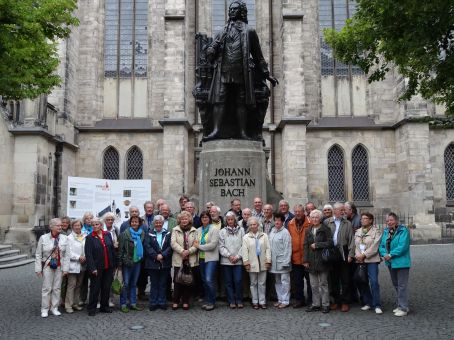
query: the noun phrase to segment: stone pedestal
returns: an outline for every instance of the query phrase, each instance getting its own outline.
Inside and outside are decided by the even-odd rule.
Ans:
[[[202,149],[200,154],[198,174],[199,188],[199,199],[200,208],[203,209],[207,201],[214,201],[222,210],[223,215],[230,207],[230,201],[235,198],[241,199],[242,207],[252,207],[254,197],[259,196],[265,202],[267,201],[266,192],[266,168],[265,153],[260,142],[244,140],[216,140],[203,143]]]

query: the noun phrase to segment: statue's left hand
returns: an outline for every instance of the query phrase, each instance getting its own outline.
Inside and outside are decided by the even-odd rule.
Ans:
[[[272,85],[274,87],[278,84],[279,84],[278,80],[274,77],[272,76],[268,76],[267,79]]]

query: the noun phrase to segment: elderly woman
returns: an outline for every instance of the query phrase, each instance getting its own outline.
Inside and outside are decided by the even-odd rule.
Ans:
[[[117,249],[119,245],[119,239],[117,230],[114,225],[116,216],[115,215],[115,214],[111,212],[108,212],[102,216],[105,226],[104,230],[109,232],[113,241],[115,249],[116,248]]]
[[[82,218],[82,233],[85,233],[83,234],[88,235],[92,233],[93,229],[92,225],[92,221],[94,217],[93,213],[89,212],[85,212]]]
[[[176,278],[180,269],[183,270],[183,268],[188,266],[192,268],[198,266],[198,262],[197,249],[198,245],[197,236],[197,230],[192,225],[192,217],[190,213],[186,211],[184,211],[179,214],[177,219],[178,225],[172,230],[171,239],[171,246],[173,250],[172,259],[172,265],[174,268],[174,292],[172,309],[174,310],[178,309],[180,302],[182,302],[184,311],[189,309],[189,300],[193,292],[193,286],[189,285],[184,285],[176,281]]]
[[[305,310],[308,312],[318,311],[321,309],[323,313],[329,313],[330,309],[329,300],[328,275],[329,267],[322,259],[322,250],[333,247],[332,233],[329,227],[321,223],[322,213],[320,210],[313,210],[310,214],[311,225],[306,231],[304,245],[304,254],[303,265],[309,270],[310,281],[312,292],[312,305]]]
[[[358,283],[361,293],[363,299],[364,305],[361,309],[365,311],[369,310],[373,308],[376,314],[383,314],[380,302],[380,290],[378,280],[379,265],[381,260],[378,251],[379,246],[381,239],[381,233],[380,229],[373,225],[374,217],[372,214],[366,212],[361,214],[361,228],[358,229],[355,234],[355,258],[357,264],[363,264],[367,265],[368,283]]]
[[[200,218],[202,226],[197,229],[197,237],[198,243],[197,243],[199,262],[199,266],[204,290],[205,304],[201,305],[203,310],[210,311],[215,308],[216,292],[215,278],[219,259],[219,251],[218,247],[219,239],[219,230],[211,224],[211,217],[208,211],[204,211],[200,214]]]
[[[62,315],[58,309],[60,300],[62,276],[67,275],[69,264],[69,253],[67,236],[61,234],[61,220],[57,218],[50,220],[50,233],[45,234],[40,237],[36,250],[35,259],[35,271],[38,277],[43,277],[41,309],[41,316],[44,318],[48,316],[49,307],[52,314],[56,316]]]
[[[144,251],[143,244],[145,236],[145,233],[141,227],[143,220],[138,216],[131,216],[128,222],[129,226],[120,236],[119,254],[118,257],[119,261],[118,266],[122,269],[123,283],[123,287],[120,296],[120,301],[121,311],[125,313],[129,312],[129,310],[142,310],[137,305],[137,283],[140,272],[142,259],[144,258]],[[127,302],[129,296],[129,307],[128,309]]]
[[[252,298],[252,305],[254,309],[267,309],[265,293],[266,295],[266,277],[267,271],[271,266],[271,256],[270,245],[268,237],[266,234],[259,230],[259,220],[255,217],[250,217],[248,220],[248,224],[249,232],[243,237],[242,252],[243,263],[247,272],[249,272],[250,282],[250,287]]]
[[[70,261],[69,265],[67,290],[65,300],[65,309],[67,313],[73,313],[74,310],[82,310],[82,308],[78,305],[81,285],[85,274],[85,266],[86,260],[84,250],[86,236],[81,232],[82,226],[81,220],[74,220],[71,224],[72,233],[68,237],[68,245]]]
[[[274,305],[276,307],[280,309],[288,307],[290,302],[290,278],[292,249],[292,240],[290,234],[286,228],[284,228],[285,216],[278,212],[274,217],[274,227],[269,234],[269,238],[271,253],[271,267],[270,272],[274,274],[276,291],[278,300]]]
[[[92,233],[93,230],[92,225],[92,220],[94,217],[92,213],[90,212],[85,212],[82,218],[82,233],[86,236],[87,236]],[[89,275],[85,274],[82,283],[80,290],[79,306],[81,306],[87,303],[88,291],[88,285]]]
[[[171,238],[171,233],[163,229],[164,216],[156,215],[153,220],[153,224],[154,228],[149,231],[145,237],[144,243],[146,256],[145,261],[145,269],[149,272],[150,280],[149,310],[153,311],[159,308],[163,310],[167,310],[166,297],[166,292],[168,280],[170,273],[172,257]]]
[[[394,213],[389,213],[387,217],[387,227],[384,231],[379,248],[379,252],[389,270],[392,283],[397,293],[397,307],[393,311],[395,316],[402,317],[407,315],[409,310],[408,301],[408,286],[409,270],[411,266],[410,247],[410,235],[408,229],[402,225],[398,225],[398,216]]]
[[[112,284],[114,271],[116,267],[115,250],[111,236],[109,232],[103,231],[102,220],[98,218],[93,218],[91,222],[94,230],[87,236],[85,241],[86,271],[90,277],[90,288],[89,301],[87,308],[89,317],[96,315],[96,306],[100,295],[100,311],[104,313],[111,313],[112,309],[108,305],[111,286]]]
[[[237,218],[235,213],[230,211],[225,215],[226,227],[221,230],[219,236],[219,250],[221,257],[220,261],[227,294],[227,300],[231,309],[240,308],[244,308],[243,301],[242,276],[242,246],[244,234],[244,229],[237,224]]]

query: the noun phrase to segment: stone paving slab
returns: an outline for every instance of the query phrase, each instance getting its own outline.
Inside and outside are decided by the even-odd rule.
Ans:
[[[380,265],[380,281],[384,315],[361,311],[356,304],[349,313],[333,312],[326,315],[321,313],[306,313],[303,309],[295,310],[291,308],[280,310],[271,307],[267,310],[254,311],[248,306],[242,310],[229,310],[224,303],[212,312],[201,311],[199,307],[194,307],[189,311],[159,311],[151,312],[147,310],[125,314],[115,310],[113,314],[98,314],[94,317],[89,317],[85,311],[55,317],[51,315],[46,319],[40,318],[40,292],[41,282],[33,273],[33,265],[29,265],[0,271],[0,339],[52,339],[56,338],[77,339],[196,339],[396,339],[452,339],[454,334],[453,309],[454,287],[454,245],[443,245],[412,246],[413,267],[410,273],[410,304],[411,312],[407,317],[399,318],[393,316],[392,311],[395,294],[390,283],[389,275],[384,265]],[[135,325],[143,326],[142,330],[130,330]],[[319,326],[324,323],[330,324],[326,327]]]

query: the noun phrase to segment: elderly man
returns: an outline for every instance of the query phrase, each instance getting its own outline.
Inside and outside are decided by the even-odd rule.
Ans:
[[[177,222],[175,218],[171,217],[171,212],[170,208],[168,204],[165,203],[161,205],[159,214],[164,217],[163,230],[167,230],[170,233],[177,224]]]
[[[273,206],[270,204],[265,204],[263,208],[264,218],[262,223],[263,227],[263,232],[265,232],[268,236],[274,226]]]
[[[221,216],[220,217],[221,211],[221,210],[219,206],[213,205],[209,210],[210,215],[212,220],[212,224],[216,229],[221,230],[223,227],[224,229],[224,222]]]
[[[187,195],[183,195],[179,198],[180,212],[187,210],[186,209],[186,203],[190,202],[189,201],[189,197]]]
[[[305,210],[303,204],[295,204],[294,209],[295,217],[288,223],[288,230],[291,236],[292,246],[292,281],[294,285],[296,303],[292,306],[295,308],[301,308],[307,305],[312,305],[312,294],[309,276],[309,273],[303,265],[305,234],[310,225],[310,220],[305,214]],[[306,279],[307,295],[307,301],[305,300],[304,291],[304,279]]]
[[[248,231],[248,227],[247,223],[250,217],[252,217],[252,210],[248,208],[244,208],[242,211],[242,215],[243,217],[241,221],[239,221],[239,225],[243,227],[243,228],[246,235]]]
[[[153,202],[149,201],[146,201],[144,204],[144,209],[145,213],[142,217],[143,220],[145,225],[149,228],[147,229],[152,229],[154,216],[154,206]]]
[[[200,218],[196,213],[196,209],[194,203],[190,201],[189,201],[185,204],[184,208],[185,208],[184,210],[189,212],[191,214],[193,221],[192,223],[193,227],[198,228],[201,226],[201,222]]]
[[[339,252],[339,260],[332,265],[332,269],[330,273],[330,289],[334,302],[331,306],[332,311],[333,310],[337,309],[338,305],[341,304],[341,310],[348,313],[349,309],[351,284],[350,275],[350,264],[354,258],[355,252],[354,234],[350,223],[347,219],[343,217],[344,206],[341,202],[336,202],[333,207],[333,217],[329,218],[327,226],[331,229],[333,236],[333,242],[335,247]]]
[[[345,202],[344,205],[345,213],[345,217],[351,222],[354,232],[360,228],[361,226],[361,218],[359,214],[358,213],[357,208],[355,204],[350,202]]]
[[[288,228],[288,224],[290,221],[290,220],[294,218],[294,214],[289,211],[289,203],[285,200],[280,200],[279,205],[279,213],[283,214],[285,216],[285,220],[284,224],[285,228]]]
[[[236,214],[237,218],[238,221],[242,219],[241,201],[238,199],[233,199],[231,202],[231,208],[228,210],[233,212]]]
[[[312,202],[307,202],[305,206],[305,212],[306,216],[310,217],[310,212],[316,209],[316,207],[314,203]]]
[[[262,209],[263,207],[263,203],[261,198],[259,197],[255,197],[253,202],[254,208],[252,211],[252,216],[253,216],[259,219],[260,223],[262,223],[264,218],[264,214]]]
[[[167,203],[164,199],[160,198],[156,200],[156,204],[155,208],[156,208],[154,212],[154,215],[159,215],[160,213],[161,206],[164,204],[168,204]]]

